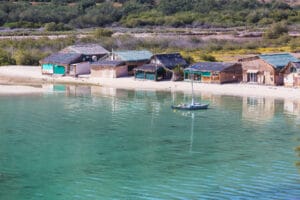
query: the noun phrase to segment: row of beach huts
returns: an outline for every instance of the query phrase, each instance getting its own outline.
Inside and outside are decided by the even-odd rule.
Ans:
[[[69,46],[57,53],[54,53],[40,61],[42,74],[58,76],[71,76],[78,77],[87,75],[93,78],[115,78],[132,76],[136,79],[159,81],[164,80],[183,80],[188,81],[192,79],[198,82],[209,83],[219,83],[217,84],[240,82],[267,85],[283,85],[289,87],[300,87],[300,60],[289,53],[285,53],[263,54],[240,59],[236,62],[200,62],[189,65],[179,53],[153,54],[149,51],[145,50],[112,51],[110,52],[97,44],[86,44],[82,45],[77,45]],[[183,70],[183,77],[180,76],[179,70]]]

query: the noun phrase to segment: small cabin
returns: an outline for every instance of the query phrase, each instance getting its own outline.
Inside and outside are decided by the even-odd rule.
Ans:
[[[166,79],[171,79],[175,80],[174,76],[174,69],[177,67],[181,68],[185,68],[187,65],[187,63],[179,53],[171,53],[167,54],[156,54],[151,57],[150,62],[151,63],[146,64],[135,69],[135,78],[140,79],[154,80],[156,81]]]
[[[70,69],[68,75],[72,76],[77,77],[80,75],[85,75],[90,74],[90,62],[81,62],[79,63],[75,63],[70,65]]]
[[[118,61],[123,61],[126,63],[128,75],[133,75],[134,73],[134,68],[141,66],[144,64],[148,63],[152,55],[153,54],[149,51],[145,50],[139,50],[141,51],[135,50],[131,50],[127,51],[113,51],[110,55],[105,58],[105,60]]]
[[[214,62],[213,62],[201,62],[194,64],[184,70],[184,80],[194,80],[198,82],[207,83],[216,83],[220,84],[227,83],[240,82],[242,79],[242,68],[241,64],[237,63]]]
[[[256,56],[241,59],[238,61],[242,64],[243,72],[243,82],[247,83],[251,83],[269,85],[283,85],[283,77],[281,72],[280,71],[290,62],[294,62],[298,61],[298,59],[288,53],[278,53],[274,54],[264,54]]]
[[[41,60],[40,61],[41,68],[42,74],[53,75],[65,75],[69,73],[70,69],[70,65],[76,63],[81,62],[82,58],[82,54],[72,53],[54,53],[49,56]]]
[[[284,86],[291,87],[300,87],[300,61],[296,62],[290,62],[283,68],[281,72],[284,78]]]
[[[162,80],[165,78],[166,70],[165,71],[164,67],[155,65],[156,64],[146,64],[144,65],[143,65],[134,69],[134,75],[135,79],[139,79],[150,80],[157,81]]]
[[[91,77],[98,78],[116,78],[128,76],[128,72],[126,62],[122,61],[109,61],[103,60],[105,61],[100,61],[92,63],[91,66]]]

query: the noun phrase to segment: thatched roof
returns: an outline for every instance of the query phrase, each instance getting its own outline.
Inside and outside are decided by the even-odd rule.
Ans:
[[[84,44],[80,45],[77,45],[69,46],[59,52],[68,53],[79,53],[85,55],[91,55],[89,56],[96,55],[104,55],[110,53],[100,45],[96,44]]]
[[[72,64],[81,61],[82,55],[83,54],[71,53],[54,53],[49,56],[41,60],[40,63],[47,63],[64,64]]]
[[[182,67],[186,67],[187,65],[187,63],[179,53],[172,53],[168,54],[157,54],[152,56],[151,60],[155,60],[154,62],[158,63],[171,70],[178,66]]]
[[[154,64],[147,64],[134,68],[134,71],[140,71],[147,72],[151,72],[153,73],[159,70],[163,69],[163,68],[162,66],[158,66]]]

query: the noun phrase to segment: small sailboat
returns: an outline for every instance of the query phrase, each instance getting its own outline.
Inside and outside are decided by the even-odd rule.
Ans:
[[[190,104],[184,104],[172,105],[171,107],[172,109],[183,110],[196,110],[207,109],[209,105],[207,102],[207,104],[196,102],[195,102],[194,98],[194,94],[193,81],[194,77],[193,76],[191,81],[192,93],[192,100]]]

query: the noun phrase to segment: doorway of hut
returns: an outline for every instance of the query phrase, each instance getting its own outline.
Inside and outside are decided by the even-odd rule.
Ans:
[[[247,78],[247,82],[253,83],[257,83],[258,78],[257,77],[257,73],[250,72],[250,74],[248,71]]]
[[[197,81],[201,82],[202,76],[201,72],[194,72],[192,73],[185,71],[184,76],[184,80],[190,80]]]
[[[64,75],[66,71],[64,66],[55,65],[54,68],[53,72],[54,70],[54,74]]]

